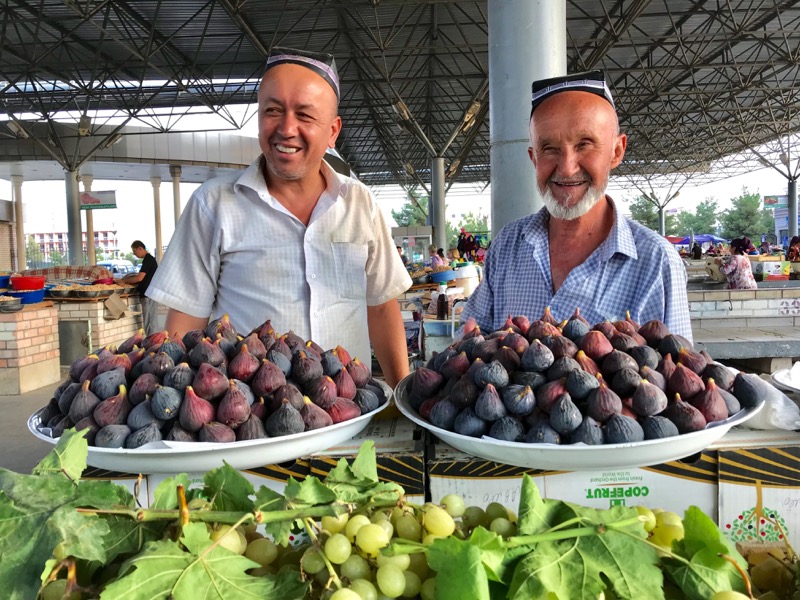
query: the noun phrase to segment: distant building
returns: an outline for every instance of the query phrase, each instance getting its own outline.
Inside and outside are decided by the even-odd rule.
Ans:
[[[69,252],[68,233],[65,231],[61,232],[33,233],[28,234],[29,239],[32,238],[42,251],[44,261],[49,262],[51,255],[54,251],[66,256]],[[94,247],[102,249],[104,258],[108,258],[115,259],[120,257],[120,252],[118,244],[117,230],[101,230],[99,231],[94,231]],[[87,244],[86,233],[84,230],[82,237],[83,252],[87,254]]]

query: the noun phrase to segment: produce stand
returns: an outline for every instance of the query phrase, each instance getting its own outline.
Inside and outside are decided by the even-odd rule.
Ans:
[[[0,312],[0,387],[4,394],[21,394],[56,382],[60,379],[57,327],[57,309],[50,300],[34,304],[24,304],[19,312]]]

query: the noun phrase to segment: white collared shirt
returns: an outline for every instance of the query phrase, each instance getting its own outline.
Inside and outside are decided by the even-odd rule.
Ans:
[[[397,297],[412,284],[399,256],[382,213],[367,188],[357,180],[340,175],[323,162],[323,174],[328,184],[313,210],[307,227],[270,195],[259,167],[260,157],[244,171],[211,179],[194,192],[181,216],[168,248],[146,294],[160,303],[193,316],[214,319],[227,312],[236,330],[244,336],[269,318],[277,335],[291,330],[329,350],[339,344],[369,367],[371,359],[367,322],[367,305],[379,305]]]

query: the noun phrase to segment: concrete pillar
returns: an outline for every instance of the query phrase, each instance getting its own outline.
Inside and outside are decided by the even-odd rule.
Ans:
[[[534,170],[528,156],[531,85],[534,80],[566,74],[566,0],[488,0],[490,121],[491,200],[493,233],[497,233],[507,223],[536,211],[543,206],[535,182]]]
[[[429,209],[429,213],[432,218],[431,222],[433,226],[433,242],[436,247],[447,250],[446,228],[445,192],[444,157],[433,157],[431,163],[431,197]]]
[[[180,200],[180,181],[182,170],[180,165],[170,165],[169,172],[172,179],[173,191],[173,199],[174,221],[175,226],[176,226],[181,213]]]
[[[65,171],[65,181],[67,208],[67,215],[69,252],[68,263],[71,265],[84,265],[84,258],[82,242],[82,232],[80,210],[80,204],[78,178],[78,171]]]
[[[26,248],[27,242],[24,230],[24,216],[22,194],[23,177],[20,175],[11,175],[12,191],[12,195],[14,206],[14,216],[16,228],[16,254],[17,258],[16,271],[23,271],[27,269],[26,256]]]
[[[797,180],[793,178],[788,180],[788,233],[789,241],[794,236],[798,235],[798,210],[797,187]],[[780,244],[780,239],[776,241]]]
[[[93,213],[92,209],[85,209],[86,224],[87,256],[89,265],[96,265],[96,254],[94,242]],[[84,187],[84,192],[91,193],[92,189],[93,177],[92,175],[79,175]]]
[[[155,257],[160,264],[162,257],[162,243],[161,220],[160,197],[160,191],[161,177],[155,176],[151,178],[151,183],[153,187],[153,197],[154,205],[155,223],[156,245],[156,250]]]

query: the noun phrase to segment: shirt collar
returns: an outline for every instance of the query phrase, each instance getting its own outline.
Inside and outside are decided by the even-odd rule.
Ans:
[[[235,192],[241,187],[246,187],[252,189],[260,195],[269,197],[269,192],[260,167],[263,155],[259,155],[259,157],[255,160],[243,171],[234,184]],[[322,194],[331,196],[334,200],[339,197],[344,197],[348,194],[349,184],[347,178],[335,171],[324,159],[321,164],[322,173],[326,181],[326,189]]]

